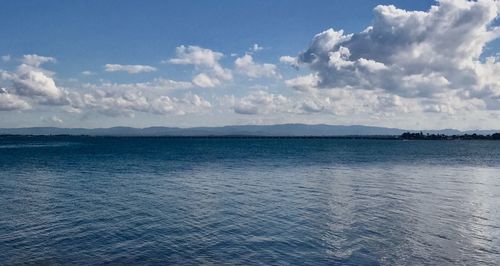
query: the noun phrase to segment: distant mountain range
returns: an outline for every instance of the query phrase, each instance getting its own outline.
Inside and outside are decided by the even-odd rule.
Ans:
[[[101,136],[387,136],[400,135],[405,132],[420,132],[432,134],[458,135],[463,134],[477,134],[488,135],[499,132],[500,130],[487,130],[461,131],[453,129],[431,130],[406,130],[402,129],[354,125],[350,126],[336,125],[327,125],[321,124],[317,125],[295,124],[278,124],[276,125],[240,125],[217,127],[198,127],[188,128],[166,127],[152,127],[142,128],[122,127],[100,128],[91,129],[79,128],[36,127],[22,128],[8,128],[0,129],[0,135],[78,135]]]

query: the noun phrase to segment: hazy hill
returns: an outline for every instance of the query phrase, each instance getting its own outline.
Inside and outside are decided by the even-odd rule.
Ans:
[[[420,130],[408,130],[393,128],[376,127],[355,125],[349,126],[331,125],[279,124],[277,125],[242,125],[218,127],[195,127],[191,128],[159,127],[138,128],[126,127],[98,128],[93,129],[75,128],[40,127],[20,128],[10,128],[0,129],[0,134],[25,135],[80,135],[103,136],[227,136],[231,135],[252,136],[352,136],[399,135],[407,131],[415,132]],[[444,129],[442,130],[422,130],[424,133],[454,135],[455,134],[491,134],[499,131],[489,130],[467,131],[462,131],[451,129]]]

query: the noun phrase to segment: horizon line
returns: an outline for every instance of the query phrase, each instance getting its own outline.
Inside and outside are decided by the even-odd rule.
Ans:
[[[381,126],[373,125],[351,124],[330,124],[320,123],[316,124],[296,123],[280,123],[276,124],[236,124],[216,125],[212,126],[208,125],[202,126],[190,126],[188,127],[176,126],[154,125],[142,127],[127,126],[123,126],[119,125],[107,127],[72,127],[50,126],[34,126],[12,127],[0,127],[0,130],[21,129],[39,129],[43,128],[64,129],[81,129],[85,130],[106,129],[124,128],[133,129],[167,128],[184,129],[211,128],[237,127],[256,126],[263,126],[261,127],[270,126],[322,126],[345,127],[361,127],[374,128],[389,129],[407,131],[436,131],[453,130],[462,132],[479,131],[500,131],[500,129],[459,129],[455,128],[413,129],[401,128],[397,127]]]

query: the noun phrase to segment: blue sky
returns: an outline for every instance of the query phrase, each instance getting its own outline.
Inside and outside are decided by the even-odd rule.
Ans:
[[[29,126],[104,127],[122,125],[142,127],[156,125],[179,126],[286,123],[291,122],[339,124],[364,124],[412,128],[421,127],[492,128],[498,116],[496,97],[500,94],[498,79],[491,75],[498,67],[495,58],[500,50],[498,40],[498,2],[490,0],[475,4],[462,0],[437,2],[433,1],[223,1],[2,1],[0,33],[3,37],[0,46],[3,96],[0,100],[0,127],[18,127]],[[410,37],[404,33],[381,31],[378,37],[387,39],[387,50],[401,53],[405,45],[396,42],[404,37],[416,54],[426,47],[426,54],[447,55],[439,38],[453,39],[466,34],[470,39],[460,39],[453,56],[443,58],[442,64],[456,64],[464,52],[472,56],[459,68],[437,67],[441,62],[393,56],[380,57],[381,50],[371,49],[367,52],[359,46],[374,47],[386,42],[371,43],[348,40],[338,41],[334,47],[314,46],[313,37],[330,28],[345,35],[361,32],[370,26],[381,29],[385,27],[411,27],[412,20],[396,21],[394,15],[402,16],[398,10],[430,12],[431,4],[441,10],[430,14],[445,21],[473,16],[486,19],[466,23],[456,32],[444,23],[429,25],[437,22],[417,13],[408,16],[421,17],[416,25],[436,28],[436,33],[425,35],[421,31]],[[340,65],[327,67],[318,60],[314,62],[300,57],[309,51],[319,58],[320,49],[327,59],[345,45],[349,51],[348,55],[341,53],[342,67],[362,67],[359,57],[396,71],[368,78],[363,84],[353,81],[353,73],[360,73],[360,69],[339,69]],[[189,61],[196,52],[201,56],[213,56],[215,61]],[[162,90],[159,79],[182,83]],[[385,6],[394,5],[398,9],[373,11],[377,5]],[[45,90],[56,90],[51,100],[43,99]],[[394,80],[381,80],[380,76],[389,75],[399,76]],[[331,41],[335,34],[329,33],[320,37]],[[290,58],[297,60],[298,70],[290,64]],[[462,81],[454,80],[452,74],[466,77]],[[404,88],[395,88],[393,84],[409,84]],[[47,84],[45,78],[53,80],[55,87]],[[375,26],[376,14],[383,19]],[[41,56],[29,61],[27,55]],[[493,58],[491,64],[485,64],[487,57]],[[312,83],[304,89],[304,79]],[[473,40],[487,38],[476,45]],[[162,97],[162,102],[152,102]],[[180,54],[179,47],[186,47]],[[43,75],[40,80],[36,73]]]
[[[305,48],[315,34],[331,27],[351,32],[362,31],[373,18],[372,11],[377,4],[392,4],[409,9],[426,10],[434,1],[368,1],[364,0],[348,1],[233,1],[229,0],[213,1],[149,1],[145,3],[136,1],[3,1],[0,12],[3,22],[0,26],[0,31],[3,36],[9,36],[8,41],[0,42],[0,50],[5,54],[17,55],[32,54],[49,55],[57,58],[60,63],[51,67],[63,75],[78,75],[82,69],[95,69],[109,62],[116,62],[124,64],[144,64],[157,65],[160,61],[173,55],[176,47],[180,45],[197,45],[228,53],[245,53],[249,47],[256,43],[267,48],[261,55],[263,59],[275,61],[283,54],[295,54]]]

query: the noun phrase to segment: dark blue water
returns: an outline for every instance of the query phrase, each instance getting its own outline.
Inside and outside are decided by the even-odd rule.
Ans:
[[[4,138],[0,139],[0,264],[175,264],[194,265],[198,264],[349,265],[496,265],[500,264],[500,142],[480,141],[418,141],[311,139],[208,139],[42,137]]]

